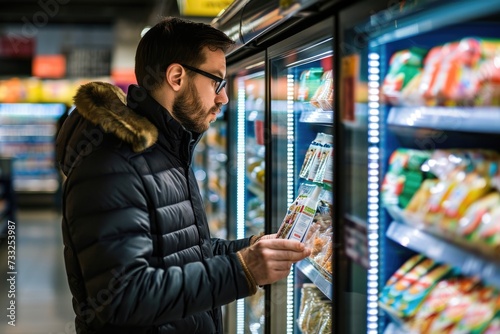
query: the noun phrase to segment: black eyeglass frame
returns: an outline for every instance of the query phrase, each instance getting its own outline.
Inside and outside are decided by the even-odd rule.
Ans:
[[[218,84],[215,90],[215,94],[219,94],[221,90],[225,87],[227,83],[225,79],[221,78],[210,73],[204,71],[200,69],[184,64],[179,64],[182,66],[192,71],[202,75],[211,79],[217,82]]]

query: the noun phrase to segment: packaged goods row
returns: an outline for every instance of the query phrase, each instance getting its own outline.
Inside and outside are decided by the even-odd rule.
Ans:
[[[464,37],[457,41],[453,41],[427,49],[416,47],[398,51],[393,54],[389,62],[390,67],[382,86],[382,96],[386,102],[396,106],[485,106],[500,105],[500,67],[499,63],[500,55],[500,41],[491,39],[471,37]]]
[[[390,278],[384,286],[380,294],[379,302],[381,306],[406,333],[439,334],[437,333],[497,333],[500,329],[500,294],[497,288],[486,285],[475,277],[465,276],[448,265],[438,263],[418,253],[406,261]]]

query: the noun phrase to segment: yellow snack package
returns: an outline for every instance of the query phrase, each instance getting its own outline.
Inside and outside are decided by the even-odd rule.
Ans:
[[[489,212],[488,212],[483,215],[481,222],[477,230],[474,240],[481,244],[483,244],[495,254],[498,254],[500,249],[500,207],[496,207]]]
[[[465,212],[458,222],[458,225],[456,230],[459,235],[465,237],[469,240],[473,240],[477,241],[477,237],[472,234],[476,234],[476,231],[480,224],[484,215],[489,212],[496,207],[500,206],[500,193],[495,191],[483,197],[470,205]]]

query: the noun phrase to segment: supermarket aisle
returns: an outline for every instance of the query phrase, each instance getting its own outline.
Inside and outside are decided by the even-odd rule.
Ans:
[[[65,277],[62,253],[62,245],[60,229],[60,215],[52,210],[38,211],[18,211],[16,221],[16,265],[17,269],[16,282],[16,327],[10,326],[7,310],[9,303],[7,278],[3,278],[7,272],[7,256],[5,244],[1,248],[0,267],[2,271],[2,284],[0,284],[0,333],[7,334],[68,334],[75,333],[74,328],[71,300]]]

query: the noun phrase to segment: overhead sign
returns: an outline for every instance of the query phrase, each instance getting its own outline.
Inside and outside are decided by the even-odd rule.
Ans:
[[[177,0],[178,5],[180,14],[184,16],[194,16],[215,17],[223,10],[227,8],[234,0]]]
[[[32,75],[37,77],[44,78],[63,78],[66,73],[66,59],[63,55],[57,54],[55,55],[38,55],[33,58],[32,67]]]

